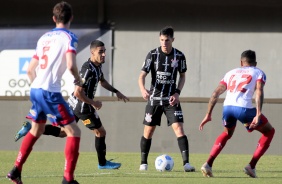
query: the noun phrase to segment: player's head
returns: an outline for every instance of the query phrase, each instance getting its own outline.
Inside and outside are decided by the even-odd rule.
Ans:
[[[252,66],[256,66],[257,62],[256,61],[256,55],[255,51],[249,50],[244,51],[241,55],[241,64],[243,67],[245,63],[246,64]]]
[[[92,62],[99,64],[101,64],[105,62],[106,51],[105,46],[103,42],[98,40],[94,40],[96,41],[92,41],[90,45],[91,58],[90,58]]]
[[[73,16],[73,13],[72,8],[70,4],[64,1],[61,2],[56,4],[53,9],[53,19],[56,24],[61,23],[65,24],[64,25],[68,23],[72,20]]]
[[[170,53],[170,52],[172,48],[172,43],[174,40],[174,31],[172,27],[171,26],[167,26],[162,29],[161,29],[159,37],[160,37],[160,42],[162,50],[165,53]]]
[[[171,26],[167,26],[165,27],[162,29],[161,29],[160,33],[160,37],[162,35],[171,37],[172,39],[174,36],[174,31],[172,27]]]

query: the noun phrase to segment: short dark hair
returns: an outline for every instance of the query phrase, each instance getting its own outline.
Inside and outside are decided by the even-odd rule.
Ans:
[[[90,45],[90,49],[91,49],[104,46],[104,43],[103,42],[98,40],[93,40],[95,41],[92,41]]]
[[[162,30],[161,28],[160,35],[161,37],[161,35],[170,36],[172,39],[174,36],[174,30],[171,26],[168,26],[164,27]]]
[[[244,51],[241,55],[241,58],[247,58],[247,61],[249,64],[256,63],[256,55],[255,51],[249,50]]]
[[[72,8],[70,4],[64,1],[61,2],[56,4],[53,9],[53,15],[56,19],[56,23],[60,23],[67,24],[70,20],[72,18],[73,14]]]

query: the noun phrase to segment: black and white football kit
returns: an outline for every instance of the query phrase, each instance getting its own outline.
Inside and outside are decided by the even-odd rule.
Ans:
[[[77,98],[76,98],[73,94],[69,97],[68,102],[71,108],[72,108],[77,120],[81,119],[84,125],[90,129],[92,130],[95,129],[100,128],[102,124],[101,123],[99,116],[97,112],[92,105],[88,104],[85,103]],[[93,99],[95,96],[96,91],[99,81],[103,78],[102,65],[97,66],[92,63],[89,58],[89,60],[84,63],[81,68],[80,75],[81,77],[84,81],[82,88],[84,88],[84,92],[87,97],[91,99]]]
[[[169,98],[174,94],[176,90],[176,86],[177,74],[186,72],[187,68],[185,55],[180,51],[173,47],[172,50],[169,54],[162,53],[161,47],[159,47],[150,51],[147,56],[143,66],[141,70],[147,73],[151,72],[151,80],[150,95],[147,106],[146,106],[144,122],[142,122],[146,125],[152,126],[159,125],[160,127],[161,117],[164,112],[167,117],[169,127],[173,122],[183,122],[183,116],[181,107],[180,103],[173,106],[169,105]]]

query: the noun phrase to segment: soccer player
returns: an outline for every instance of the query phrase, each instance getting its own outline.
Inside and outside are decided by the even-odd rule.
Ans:
[[[174,31],[172,27],[165,27],[160,31],[159,38],[161,46],[149,52],[146,58],[138,81],[141,93],[143,98],[148,101],[146,106],[143,124],[144,124],[144,132],[140,142],[141,154],[141,164],[139,170],[144,171],[148,169],[148,164],[147,160],[151,145],[153,134],[157,126],[161,126],[161,119],[163,112],[167,116],[167,126],[171,126],[177,138],[178,143],[183,159],[184,171],[188,172],[195,171],[195,168],[189,164],[189,148],[187,136],[185,135],[183,127],[183,115],[179,99],[180,93],[185,83],[186,61],[184,54],[180,51],[172,47],[172,44],[174,40]],[[145,87],[145,78],[150,71],[151,73],[151,87],[149,91]],[[177,76],[178,72],[180,76],[176,87]]]
[[[237,120],[239,120],[246,128],[249,133],[255,130],[259,131],[262,135],[258,143],[258,145],[249,164],[244,168],[244,172],[252,178],[257,178],[255,167],[260,158],[267,150],[271,142],[275,132],[275,130],[262,113],[262,108],[264,97],[264,85],[266,81],[266,76],[264,72],[257,67],[256,56],[255,52],[251,50],[246,50],[241,55],[241,67],[232,70],[226,73],[224,77],[220,82],[218,86],[213,93],[209,101],[207,113],[206,115],[200,124],[199,130],[203,130],[204,125],[208,122],[212,120],[212,113],[213,109],[216,104],[219,97],[222,93],[227,92],[223,106],[223,131],[217,138],[212,148],[208,159],[201,168],[203,175],[207,177],[213,177],[212,168],[214,161],[234,132]],[[255,92],[255,100],[256,106],[253,108],[252,99]]]
[[[129,101],[129,99],[111,85],[108,82],[104,77],[102,70],[102,65],[105,61],[106,51],[104,43],[98,40],[96,40],[91,42],[90,47],[91,56],[82,66],[80,73],[80,75],[85,83],[81,86],[76,86],[73,94],[69,97],[68,102],[72,108],[76,118],[76,123],[81,119],[84,125],[92,131],[95,135],[95,145],[98,157],[98,169],[118,169],[121,165],[121,163],[117,163],[106,160],[106,146],[105,141],[106,131],[100,120],[99,116],[97,112],[102,106],[102,102],[93,100],[95,95],[98,83],[100,83],[102,87],[112,92],[116,93],[119,100],[123,100],[125,102]],[[44,135],[52,135],[56,137],[65,137],[65,132],[63,128],[58,127],[50,125],[46,125]],[[25,124],[17,135],[17,138],[24,136],[25,132],[28,128]],[[26,122],[27,126],[30,123]]]
[[[66,2],[60,2],[53,7],[53,20],[56,24],[56,28],[42,35],[38,41],[35,54],[30,62],[27,72],[29,78],[32,83],[31,85],[30,98],[32,105],[27,118],[32,120],[32,127],[23,140],[17,157],[12,170],[8,173],[7,177],[15,183],[18,184],[22,184],[21,177],[22,167],[32,150],[33,146],[44,131],[47,117],[53,125],[63,126],[67,136],[65,150],[65,168],[62,184],[78,184],[78,182],[74,180],[74,172],[79,154],[80,135],[81,133],[79,128],[75,122],[75,118],[72,111],[64,100],[61,93],[61,78],[66,69],[68,69],[74,77],[74,85],[82,85],[82,81],[79,75],[76,63],[76,55],[77,37],[73,33],[69,31],[70,25],[73,18],[73,13],[71,5]]]

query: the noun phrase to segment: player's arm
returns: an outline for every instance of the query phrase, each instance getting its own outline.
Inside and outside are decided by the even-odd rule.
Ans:
[[[79,75],[79,74],[76,62],[76,57],[75,53],[71,52],[67,52],[66,55],[67,67],[71,74],[73,75],[74,79],[74,84],[81,85],[82,85],[82,81]]]
[[[88,104],[92,105],[95,109],[99,110],[102,106],[102,102],[98,101],[94,101],[94,100],[87,97],[84,92],[84,88],[82,86],[76,85],[75,84],[74,96],[76,97],[83,102],[87,104]]]
[[[208,108],[206,116],[204,118],[201,123],[199,127],[199,130],[203,130],[203,126],[208,122],[212,120],[211,116],[212,114],[212,112],[218,100],[220,95],[225,92],[227,88],[224,84],[220,83],[217,88],[216,88],[212,94],[212,96],[211,96],[208,104]]]
[[[211,115],[215,105],[216,105],[216,104],[218,100],[220,95],[226,91],[226,86],[222,84],[219,84],[217,88],[216,88],[212,94],[212,95],[209,101],[208,107],[207,114],[210,114]]]
[[[180,75],[177,87],[174,94],[170,97],[169,102],[171,106],[173,106],[179,103],[179,99],[180,93],[185,83],[186,76],[184,71],[183,73],[180,73]]]
[[[139,86],[143,99],[148,100],[150,93],[149,95],[149,91],[145,88],[145,79],[147,75],[148,74],[144,71],[141,71],[140,75],[139,76],[138,82]]]
[[[182,90],[185,83],[186,78],[185,71],[184,73],[180,73],[179,81],[178,82],[177,89],[179,89],[181,91]]]
[[[30,62],[28,66],[27,73],[28,76],[31,83],[33,82],[36,77],[36,69],[39,63],[39,60],[33,57]]]
[[[262,113],[262,109],[264,97],[264,83],[260,81],[257,81],[256,86],[255,98],[256,108],[256,115],[253,120],[253,121],[250,126],[250,128],[254,128],[257,127],[259,121]]]
[[[118,100],[123,100],[124,102],[129,101],[129,98],[128,98],[119,91],[113,87],[113,86],[109,84],[107,80],[102,76],[100,80],[100,82],[101,86],[109,91],[113,92],[114,94],[115,92],[118,98]]]

